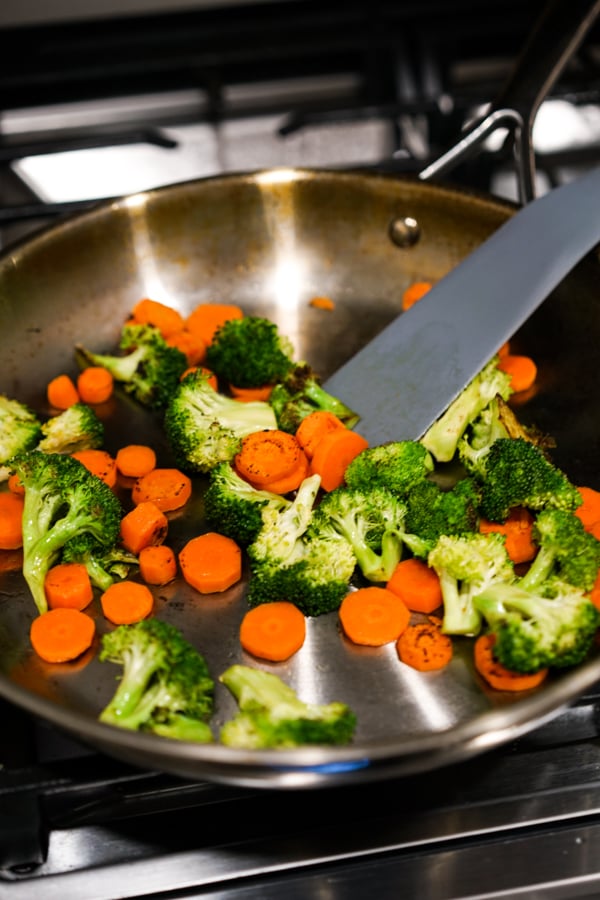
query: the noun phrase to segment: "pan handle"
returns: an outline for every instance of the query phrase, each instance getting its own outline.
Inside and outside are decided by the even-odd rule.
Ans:
[[[484,140],[499,128],[507,128],[512,141],[518,184],[518,194],[521,205],[535,198],[535,158],[532,139],[533,125],[541,103],[547,96],[569,60],[575,52],[600,12],[600,0],[551,0],[536,23],[518,58],[506,83],[484,117],[468,125],[460,141],[419,173],[420,180],[427,180],[444,175],[462,161],[475,155]]]

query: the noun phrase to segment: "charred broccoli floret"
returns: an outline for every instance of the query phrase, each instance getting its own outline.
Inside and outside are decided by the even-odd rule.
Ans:
[[[347,467],[345,473],[345,483],[349,488],[368,491],[375,487],[381,486],[405,498],[414,486],[424,481],[434,468],[434,462],[431,455],[420,441],[401,440],[370,447],[360,453]]]
[[[293,348],[289,339],[281,334],[276,323],[263,317],[247,315],[241,318],[228,320],[218,328],[206,352],[206,364],[222,382],[242,388],[257,387],[269,384],[275,384],[283,379],[293,365]]]
[[[344,403],[323,388],[319,378],[310,365],[305,362],[293,364],[291,369],[274,385],[269,401],[275,413],[279,429],[294,434],[303,419],[309,414],[318,410],[332,413],[349,429],[358,423],[359,416]]]
[[[122,509],[116,495],[101,479],[90,473],[84,465],[69,455],[43,453],[36,449],[12,459],[11,467],[25,488],[23,520],[23,573],[39,612],[47,611],[44,583],[48,569],[58,561],[67,542],[89,534],[101,547],[112,548],[118,541]]]
[[[498,394],[506,401],[512,392],[510,385],[510,377],[498,367],[499,358],[495,355],[479,372],[449,406],[439,419],[431,425],[421,440],[437,462],[450,462],[457,452],[459,442],[467,429],[482,413]]]
[[[126,729],[147,731],[170,738],[207,743],[214,738],[207,722],[213,712],[214,696],[214,684],[203,656],[185,640],[178,628],[155,618],[149,618],[132,625],[121,625],[102,637],[100,660],[113,662],[123,668],[115,693],[99,715],[100,721]]]
[[[16,400],[0,394],[0,481],[5,481],[9,476],[11,471],[7,463],[15,456],[33,449],[37,444],[42,434],[41,423],[36,414],[26,405]]]
[[[479,495],[476,483],[469,477],[462,478],[450,489],[444,490],[436,483],[430,480],[424,480],[415,485],[405,498],[406,514],[405,529],[413,538],[409,546],[418,557],[426,557],[442,535],[462,535],[477,532]],[[417,544],[416,537],[422,542],[422,548]]]
[[[263,401],[243,402],[217,392],[209,385],[207,376],[200,370],[186,376],[173,392],[166,409],[164,423],[166,434],[178,465],[185,470],[194,473],[207,473],[218,463],[231,461],[240,448],[243,437],[253,432],[277,428],[275,416],[269,404]]]
[[[486,587],[497,582],[509,582],[515,579],[513,567],[505,548],[504,537],[496,533],[484,534],[475,533],[461,536],[442,535],[427,558],[428,564],[439,576],[444,608],[442,628],[444,633],[454,635],[477,635],[482,627],[481,613],[473,599],[484,591]]]
[[[521,586],[529,590],[533,590],[551,578],[557,578],[585,591],[590,591],[593,587],[600,568],[600,542],[590,532],[586,531],[580,519],[572,513],[561,509],[546,509],[537,514],[533,527],[533,537],[538,546],[538,551],[527,572],[520,580]]]
[[[158,410],[164,409],[187,367],[187,358],[181,350],[168,344],[158,329],[150,324],[129,324],[123,325],[119,346],[124,355],[115,355],[95,353],[80,345],[76,346],[76,359],[82,368],[89,366],[102,366],[110,371],[117,383],[141,405]]]
[[[239,710],[233,719],[225,723],[220,733],[220,741],[227,746],[245,749],[290,748],[309,744],[344,745],[351,741],[356,727],[356,716],[346,704],[336,701],[323,705],[308,703],[301,700],[293,689],[273,673],[240,665],[233,665],[220,676],[220,680],[230,691],[239,705]]]
[[[520,506],[536,511],[551,507],[573,512],[582,502],[580,494],[564,473],[549,460],[541,449],[531,442],[522,438],[500,438],[493,443],[485,456],[478,478],[481,490],[480,513],[492,522],[505,522],[512,508]]]
[[[83,403],[77,403],[44,422],[41,429],[42,437],[36,448],[46,453],[72,453],[89,448],[94,449],[102,446],[104,438],[104,425],[92,407]]]
[[[546,667],[563,668],[576,665],[585,659],[592,646],[600,620],[599,612],[581,589],[552,578],[532,591],[524,588],[521,583],[497,583],[489,585],[475,597],[475,606],[496,636],[494,654],[503,665],[517,672],[530,673]]]
[[[218,528],[219,532],[233,539],[241,545],[246,546],[255,539],[263,524],[262,511],[265,506],[272,506],[281,511],[290,505],[290,501],[278,494],[252,487],[249,483],[239,476],[233,466],[228,462],[220,462],[209,472],[209,483],[204,495],[204,510],[208,523]]]

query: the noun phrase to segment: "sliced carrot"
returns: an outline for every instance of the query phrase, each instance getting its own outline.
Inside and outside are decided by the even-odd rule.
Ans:
[[[150,546],[155,546],[164,542],[168,532],[168,520],[164,512],[152,501],[142,501],[131,510],[122,518],[120,526],[120,535],[123,546],[133,554],[138,555],[143,548]]]
[[[169,335],[166,339],[166,343],[180,350],[186,357],[188,366],[195,366],[199,364],[204,360],[206,353],[206,344],[200,335],[183,326],[183,328]]]
[[[66,374],[60,374],[52,379],[48,382],[46,391],[48,403],[53,407],[60,410],[64,410],[69,408],[80,401],[78,390],[72,378]]]
[[[204,341],[207,347],[212,341],[216,330],[223,324],[231,319],[242,318],[244,314],[241,308],[235,304],[215,303],[199,303],[185,319],[186,327],[199,335]]]
[[[173,549],[164,544],[150,545],[142,548],[139,554],[139,564],[141,577],[146,583],[156,585],[164,585],[174,580],[177,574],[177,560]]]
[[[242,575],[242,556],[240,547],[232,539],[215,532],[207,532],[189,540],[180,551],[178,558],[184,580],[201,593],[216,593],[224,591],[239,581]]]
[[[425,561],[415,558],[408,558],[399,562],[386,585],[387,589],[391,591],[399,597],[411,611],[426,613],[430,613],[439,608],[443,601],[439,577],[436,572],[427,565]]]
[[[432,283],[428,281],[418,281],[409,286],[404,292],[402,296],[401,308],[404,312],[409,309],[423,297],[432,287]]]
[[[133,624],[146,618],[152,613],[154,602],[153,594],[146,585],[136,582],[126,580],[114,582],[100,597],[103,614],[114,625]]]
[[[141,298],[134,306],[130,317],[136,322],[140,324],[149,324],[158,329],[165,338],[180,330],[184,327],[184,318],[176,309],[164,303],[147,298]]]
[[[23,567],[23,552],[21,548],[13,550],[0,550],[0,573],[4,573],[21,571]]]
[[[340,605],[339,616],[344,633],[353,643],[371,646],[380,646],[396,640],[409,624],[410,612],[401,599],[391,591],[384,587],[368,586],[356,590],[347,594]]]
[[[233,385],[229,385],[230,392],[234,398],[243,402],[268,401],[271,395],[273,389],[273,385],[266,385],[255,387],[238,387]]]
[[[95,632],[95,624],[93,619],[85,613],[79,610],[66,607],[60,607],[48,611],[36,617],[33,621],[30,628],[30,638],[34,651],[43,659],[48,662],[55,663],[65,662],[76,659],[88,649],[92,644]]]
[[[16,494],[20,495],[24,495],[25,491],[24,485],[21,483],[20,478],[17,473],[12,473],[7,480],[7,486],[10,492]]]
[[[82,463],[91,473],[95,475],[107,484],[111,488],[115,487],[117,480],[117,468],[115,458],[107,451],[100,449],[84,449],[75,452],[71,455]]]
[[[306,624],[305,617],[295,605],[287,601],[275,601],[262,604],[245,613],[240,628],[240,643],[245,651],[261,659],[276,662],[287,660],[302,647],[306,636]]]
[[[295,433],[296,438],[308,458],[312,459],[317,444],[322,437],[332,431],[345,428],[345,424],[334,414],[326,410],[315,410],[304,417],[301,421]]]
[[[314,296],[309,301],[309,305],[312,307],[328,311],[331,311],[335,309],[335,303],[330,297],[326,296]]]
[[[501,358],[505,356],[510,353],[510,341],[505,341],[500,347],[497,352],[497,355]]]
[[[479,531],[484,534],[491,533],[498,533],[505,536],[505,546],[509,557],[514,564],[524,563],[533,560],[538,551],[538,547],[533,538],[534,517],[530,511],[524,508],[517,507],[512,509],[504,523],[495,523],[482,518],[479,523]]]
[[[68,608],[82,610],[90,604],[93,598],[93,587],[86,567],[81,563],[60,563],[50,568],[45,579],[44,588],[49,608]]]
[[[398,638],[396,646],[399,658],[402,662],[419,671],[435,671],[443,668],[450,663],[453,655],[453,646],[451,638],[442,632],[439,624],[433,620],[410,624]]]
[[[147,474],[156,467],[156,454],[153,448],[147,445],[141,444],[129,444],[120,448],[117,452],[115,458],[118,471],[123,475],[127,477],[138,478]]]
[[[517,393],[528,390],[535,382],[537,375],[537,367],[533,359],[530,356],[508,353],[500,357],[498,367],[503,371],[510,376],[510,382],[512,390]]]
[[[200,370],[206,377],[206,383],[216,391],[218,390],[218,379],[214,372],[206,367],[202,366],[190,366],[184,371],[180,377],[182,381],[186,376]]]
[[[14,493],[9,491],[0,493],[0,550],[12,550],[20,548],[23,542],[23,529],[22,525],[24,504],[24,497],[20,494]]]
[[[81,401],[91,405],[104,403],[111,397],[114,391],[114,378],[110,371],[101,366],[91,366],[82,370],[79,374],[77,380],[77,388]]]
[[[145,501],[151,501],[161,510],[165,512],[179,509],[187,503],[192,493],[192,483],[189,477],[176,468],[156,468],[136,480],[132,489],[132,499],[135,505]]]
[[[541,684],[548,674],[548,670],[544,668],[534,673],[526,674],[515,672],[506,668],[494,657],[493,650],[496,639],[495,635],[491,633],[481,634],[475,641],[474,648],[474,662],[476,670],[491,687],[498,690],[515,692],[533,689]]]
[[[319,474],[321,478],[321,485],[325,491],[331,491],[343,484],[346,470],[350,462],[364,450],[368,448],[368,441],[361,435],[345,427],[343,430],[336,429],[325,435],[319,440],[310,463],[309,474]]]
[[[294,472],[300,464],[304,453],[294,435],[277,429],[266,429],[251,433],[243,438],[240,449],[234,459],[235,468],[242,477],[255,487],[265,488]]]
[[[282,478],[272,482],[268,486],[269,492],[282,495],[290,493],[298,489],[304,479],[308,476],[309,470],[309,461],[304,454],[302,454],[298,466],[292,471]]]
[[[582,503],[575,512],[582,522],[586,530],[590,530],[597,522],[600,522],[600,492],[587,486],[579,486],[577,489],[582,499]]]

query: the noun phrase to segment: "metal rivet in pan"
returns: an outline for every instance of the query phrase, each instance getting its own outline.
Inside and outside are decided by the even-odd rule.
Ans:
[[[391,222],[389,228],[389,236],[393,243],[400,247],[405,248],[412,247],[419,241],[421,234],[420,226],[416,220],[409,216],[395,218]]]

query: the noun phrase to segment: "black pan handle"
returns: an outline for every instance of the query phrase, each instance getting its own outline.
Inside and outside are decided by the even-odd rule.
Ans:
[[[548,95],[567,63],[574,54],[600,12],[600,0],[550,0],[536,23],[517,60],[507,81],[484,117],[470,124],[457,144],[418,174],[421,181],[444,175],[460,162],[474,155],[488,135],[500,128],[507,128],[512,141],[518,181],[519,198],[522,204],[535,198],[535,161],[532,138],[533,125],[541,103]]]

